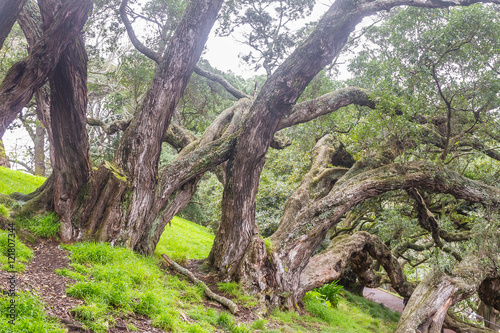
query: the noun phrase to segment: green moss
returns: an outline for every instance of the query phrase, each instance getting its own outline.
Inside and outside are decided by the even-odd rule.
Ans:
[[[111,163],[107,161],[104,161],[104,166],[113,173],[114,176],[118,179],[125,182],[127,181],[127,179],[125,175],[119,168],[115,166]]]
[[[266,253],[271,257],[274,252],[275,248],[273,243],[272,242],[269,238],[265,238],[264,240],[266,249]]]

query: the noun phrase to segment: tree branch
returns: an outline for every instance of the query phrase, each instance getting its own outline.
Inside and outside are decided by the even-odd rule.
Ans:
[[[210,72],[202,68],[197,65],[194,69],[194,72],[199,75],[204,77],[210,80],[218,83],[222,86],[232,95],[236,98],[239,99],[246,98],[250,98],[250,97],[233,86],[221,75]]]
[[[131,23],[128,18],[126,11],[128,3],[128,0],[122,0],[119,10],[120,16],[124,24],[130,39],[135,48],[140,52],[157,63],[161,63],[161,55],[151,50],[141,43],[137,37]]]
[[[296,105],[280,119],[277,129],[278,130],[309,121],[318,117],[335,111],[343,107],[353,104],[375,108],[376,102],[372,99],[367,91],[363,89],[354,87],[340,89],[335,91],[321,96],[315,99],[309,100]]]

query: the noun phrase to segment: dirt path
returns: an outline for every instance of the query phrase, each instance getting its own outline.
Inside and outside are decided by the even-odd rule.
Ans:
[[[68,267],[69,260],[68,255],[68,251],[64,250],[60,247],[58,242],[52,241],[41,241],[32,247],[34,253],[34,257],[30,262],[26,264],[26,270],[22,273],[16,274],[16,290],[28,290],[37,294],[47,306],[47,311],[49,315],[58,319],[67,327],[68,333],[77,332],[86,332],[78,321],[71,315],[71,309],[83,303],[83,301],[66,295],[66,287],[76,282],[64,276],[57,275],[54,270]],[[163,333],[163,330],[153,327],[150,319],[135,315],[131,315],[127,318],[117,318],[116,326],[110,329],[108,333],[115,333],[127,331],[126,324],[131,323],[135,325],[139,333]],[[8,290],[8,282],[7,278],[12,275],[0,269],[0,289]]]
[[[363,292],[363,296],[367,299],[384,305],[390,309],[397,312],[402,313],[404,309],[403,300],[402,299],[382,290],[378,289],[368,288],[364,288]],[[453,331],[445,328],[444,333],[456,333]]]

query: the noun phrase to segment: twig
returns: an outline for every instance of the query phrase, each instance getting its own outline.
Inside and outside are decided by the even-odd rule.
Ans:
[[[230,300],[226,298],[216,294],[210,290],[204,282],[195,277],[193,273],[179,265],[171,259],[165,254],[161,254],[162,257],[170,267],[174,269],[174,270],[190,279],[194,283],[200,285],[204,290],[206,296],[211,299],[223,305],[229,309],[232,314],[236,314],[238,312],[238,308],[236,304]]]

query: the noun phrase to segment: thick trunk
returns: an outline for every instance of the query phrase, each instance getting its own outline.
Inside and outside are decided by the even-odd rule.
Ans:
[[[54,69],[49,81],[50,87],[50,125],[54,155],[52,163],[53,171],[53,199],[55,212],[59,215],[61,224],[61,240],[70,241],[75,239],[77,235],[72,222],[72,216],[78,205],[77,199],[81,188],[90,178],[89,144],[86,129],[87,88],[87,56],[82,35],[79,35],[70,40],[60,57],[57,65]],[[44,27],[50,29],[51,25],[57,20],[56,11],[67,3],[63,1],[45,0],[40,2],[40,9]]]
[[[124,228],[120,237],[120,243],[135,249],[141,238],[151,227],[151,222],[147,217],[155,203],[159,176],[158,171],[158,165],[163,137],[169,126],[172,115],[200,56],[210,30],[214,23],[223,0],[197,0],[190,2],[183,17],[157,67],[155,76],[139,112],[125,131],[113,163],[122,169],[130,185],[131,191],[124,223]]]

